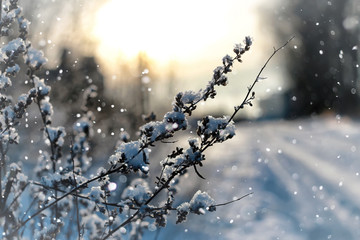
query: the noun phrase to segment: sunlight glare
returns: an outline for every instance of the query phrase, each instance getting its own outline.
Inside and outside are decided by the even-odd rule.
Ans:
[[[222,15],[227,4],[222,4],[204,1],[194,1],[186,0],[174,2],[175,1],[159,0],[152,1],[144,0],[126,1],[120,0],[111,0],[100,8],[96,16],[96,23],[94,27],[93,35],[100,42],[99,55],[118,54],[127,57],[135,57],[140,51],[145,52],[151,57],[159,61],[167,61],[172,58],[182,58],[186,57],[198,49],[200,46],[205,47],[217,41],[221,35],[217,33],[227,31],[228,25],[226,22],[226,17]]]

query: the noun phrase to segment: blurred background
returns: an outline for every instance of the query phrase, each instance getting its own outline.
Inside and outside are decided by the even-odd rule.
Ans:
[[[197,112],[198,116],[210,113],[217,115],[230,114],[234,106],[240,103],[248,85],[252,82],[266,59],[272,52],[274,47],[280,46],[292,36],[296,37],[283,52],[278,54],[268,67],[262,77],[267,77],[256,88],[257,102],[255,107],[240,114],[239,119],[259,119],[282,118],[291,119],[323,113],[336,113],[357,116],[359,112],[359,75],[358,50],[360,30],[359,23],[359,2],[354,0],[332,1],[319,0],[313,1],[308,0],[288,1],[282,0],[270,1],[191,1],[171,2],[163,0],[150,1],[140,0],[134,1],[112,0],[105,1],[93,0],[38,0],[34,1],[22,1],[25,15],[31,22],[31,39],[34,46],[43,50],[49,61],[45,70],[51,72],[51,79],[56,79],[59,85],[71,91],[65,94],[61,89],[61,94],[53,93],[61,101],[75,101],[78,96],[78,91],[93,83],[98,86],[103,98],[99,103],[102,111],[106,111],[105,104],[113,112],[122,113],[123,117],[134,119],[131,127],[125,122],[123,127],[133,133],[141,123],[141,115],[153,112],[161,118],[170,106],[174,93],[185,90],[197,90],[205,86],[212,76],[212,70],[221,63],[221,58],[227,54],[231,55],[233,45],[242,41],[245,36],[250,35],[254,40],[253,49],[245,56],[243,64],[237,64],[229,78],[230,86],[219,90],[218,101],[207,101]]]

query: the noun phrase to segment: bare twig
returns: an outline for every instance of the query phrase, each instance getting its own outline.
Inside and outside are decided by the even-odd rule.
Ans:
[[[53,206],[59,202],[60,201],[72,194],[78,190],[84,188],[89,184],[95,181],[113,173],[120,171],[124,166],[124,164],[120,166],[105,173],[95,177],[75,187],[71,190],[60,197],[59,197],[52,202],[37,211],[28,218],[20,223],[19,224],[16,228],[14,228],[13,232],[9,234],[10,236],[16,232],[28,222],[35,217],[41,213],[45,210]]]
[[[81,228],[80,224],[79,207],[78,197],[79,196],[75,195],[75,199],[76,215],[76,219],[78,234],[78,239],[80,240],[81,238]],[[72,163],[73,177],[75,185],[76,187],[77,185],[75,170],[75,161],[74,159],[75,155],[73,149],[73,144],[71,141],[70,148],[70,154]]]
[[[251,105],[251,100],[255,98],[255,94],[254,94],[253,90],[256,84],[259,80],[262,73],[270,61],[275,55],[292,41],[295,37],[296,36],[292,36],[290,39],[285,42],[282,46],[278,48],[274,48],[273,52],[262,67],[258,73],[255,79],[250,87],[248,87],[248,91],[242,102],[239,106],[236,106],[234,111],[230,118],[229,119],[227,125],[223,127],[226,128],[231,122],[240,110],[244,108],[245,105]],[[206,149],[216,143],[219,140],[215,137],[206,145],[205,145],[201,152],[205,151]]]
[[[181,169],[179,169],[171,175],[167,181],[159,188],[155,191],[152,195],[142,206],[147,205],[164,189],[167,188],[167,187],[174,178],[180,173],[188,167],[183,166]],[[136,218],[140,211],[140,209],[137,210],[137,211],[122,223],[118,226],[112,230],[103,238],[102,238],[103,240],[108,239],[111,235],[117,231],[122,227],[126,226],[129,223],[136,219]]]
[[[244,198],[249,196],[253,194],[253,192],[246,194],[242,196],[231,201],[219,204],[216,204],[209,207],[215,207],[224,206],[235,202],[243,199]]]
[[[251,86],[248,89],[248,91],[243,101],[239,106],[235,107],[235,110],[229,120],[229,123],[233,120],[235,116],[238,112],[241,109],[246,105],[251,104],[248,99],[255,96],[253,94],[250,98],[250,94],[252,94],[253,90],[254,87],[259,80],[262,73],[272,58],[276,55],[278,51],[282,50],[285,46],[289,44],[289,42],[293,40],[296,37],[294,36],[293,36],[288,40],[280,47],[276,49],[275,47],[273,52],[262,67],[259,72]]]

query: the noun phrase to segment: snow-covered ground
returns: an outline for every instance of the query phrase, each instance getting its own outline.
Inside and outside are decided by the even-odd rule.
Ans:
[[[219,203],[223,203],[250,192],[254,192],[252,196],[226,206],[218,207],[216,212],[208,213],[204,216],[191,216],[186,223],[177,225],[170,225],[176,221],[169,218],[169,228],[160,231],[158,239],[241,239],[245,240],[270,239],[289,239],[293,240],[302,239],[360,239],[360,123],[346,118],[334,117],[308,119],[288,122],[284,121],[242,123],[237,126],[237,134],[234,138],[207,151],[206,156],[205,166],[199,170],[206,180],[198,179],[196,183],[192,180],[184,181],[183,190],[188,186],[193,186],[192,194],[198,188],[205,190]],[[192,171],[188,174],[197,176]]]

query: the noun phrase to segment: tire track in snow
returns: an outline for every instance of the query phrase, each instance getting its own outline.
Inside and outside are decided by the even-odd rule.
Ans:
[[[354,174],[350,174],[345,169],[341,169],[330,161],[323,160],[319,157],[311,152],[311,148],[291,143],[284,138],[279,137],[269,143],[272,147],[280,146],[284,149],[282,154],[276,154],[273,152],[267,152],[266,155],[271,158],[269,166],[275,174],[279,174],[281,179],[286,183],[288,189],[300,189],[296,191],[306,196],[301,196],[301,199],[310,199],[309,203],[316,204],[319,213],[321,209],[331,209],[330,213],[324,213],[325,216],[330,216],[330,221],[335,222],[341,226],[345,235],[352,235],[352,239],[358,239],[360,234],[358,216],[360,212],[360,205],[356,200],[360,198],[360,193],[355,186],[358,185],[359,178]],[[310,190],[315,188],[318,183],[322,183],[327,186],[322,190],[320,199],[311,199],[316,194]],[[301,171],[298,182],[290,177],[290,173],[286,174],[287,171],[294,171],[296,172]],[[266,131],[265,136],[273,136],[272,131]],[[338,220],[332,219],[333,214]],[[315,207],[313,216],[317,212]],[[288,135],[280,134],[283,136],[290,136]]]
[[[349,169],[345,170],[340,168],[335,164],[330,161],[324,160],[320,157],[311,153],[311,148],[308,146],[302,147],[297,144],[292,144],[281,138],[272,138],[270,145],[281,146],[282,151],[287,154],[290,158],[302,163],[304,165],[308,167],[309,172],[313,172],[314,175],[319,176],[329,183],[335,186],[339,186],[339,183],[342,182],[342,188],[344,193],[353,197],[353,198],[360,199],[360,192],[349,184],[345,183],[354,183],[360,187],[357,183],[359,182],[359,178],[354,174],[349,174]],[[273,134],[268,132],[267,135],[271,137]]]

